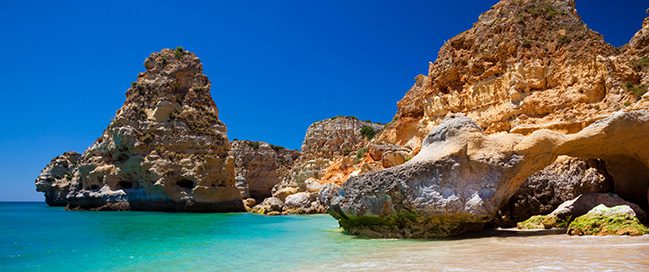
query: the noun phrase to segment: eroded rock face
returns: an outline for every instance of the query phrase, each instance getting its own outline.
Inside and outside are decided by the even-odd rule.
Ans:
[[[501,133],[486,135],[475,122],[463,115],[451,114],[425,138],[421,152],[411,160],[402,165],[350,178],[341,188],[331,204],[330,212],[349,233],[374,237],[436,237],[453,235],[477,228],[493,219],[498,209],[510,199],[528,177],[549,165],[560,155],[584,158],[599,158],[609,165],[622,157],[645,165],[649,165],[649,149],[644,148],[649,142],[649,138],[644,136],[649,130],[649,110],[617,112],[605,119],[594,123],[577,133],[565,134],[548,130],[536,131],[528,136],[512,133]]]
[[[35,182],[36,190],[44,193],[47,204],[51,206],[65,206],[67,203],[67,195],[70,189],[70,185],[73,177],[73,173],[81,156],[79,153],[73,152],[66,152],[61,155],[51,160],[49,164],[41,171]]]
[[[362,121],[354,117],[337,116],[332,118],[316,122],[310,125],[306,133],[302,146],[302,155],[304,160],[309,160],[317,158],[321,158],[332,159],[338,157],[344,156],[365,146],[369,137],[362,132],[363,127],[369,127],[377,132],[382,129],[382,125],[366,121]]]
[[[160,52],[151,54],[145,61],[146,72],[139,74],[137,80],[127,92],[126,102],[117,112],[115,117],[99,139],[83,153],[74,171],[67,200],[68,208],[107,210],[151,210],[174,211],[244,211],[241,196],[234,184],[234,163],[228,154],[230,147],[226,134],[226,127],[218,118],[218,112],[210,93],[210,82],[202,72],[202,64],[194,54],[180,49],[174,50],[165,49]]]
[[[273,196],[284,200],[290,195],[302,192],[309,192],[318,195],[314,188],[320,189],[322,185],[331,183],[340,184],[352,175],[360,173],[353,166],[356,161],[360,161],[368,153],[365,147],[373,136],[381,130],[383,125],[366,121],[362,121],[354,117],[347,117],[339,116],[313,123],[307,130],[302,146],[302,151],[300,157],[294,164],[290,172],[282,182],[273,188]],[[288,209],[288,213],[312,213],[316,210],[323,213],[326,209],[319,207],[315,209],[309,205],[299,208]]]
[[[262,142],[258,142],[242,140],[236,140],[231,142],[231,154],[234,158],[235,166],[235,175],[236,187],[240,190],[242,197],[246,198],[250,197],[259,202],[272,195],[272,188],[286,177],[295,161],[299,155],[298,151],[292,150]]]
[[[474,120],[486,133],[509,132],[528,134],[540,129],[550,129],[566,133],[575,133],[595,121],[606,117],[613,112],[633,105],[638,99],[632,88],[647,80],[648,65],[641,69],[635,66],[642,58],[647,56],[646,27],[635,36],[626,54],[606,43],[600,35],[590,29],[582,22],[575,9],[574,0],[503,0],[481,15],[472,28],[448,40],[439,51],[437,60],[429,65],[428,74],[417,76],[415,83],[398,104],[398,110],[394,119],[379,136],[380,141],[409,147],[416,153],[428,132],[440,123],[448,113],[463,113]]]
[[[585,160],[564,156],[560,156],[555,162],[528,178],[503,208],[498,213],[496,225],[510,227],[535,215],[541,215],[550,213],[565,201],[571,200],[584,193],[604,193],[613,191],[613,180],[606,172],[604,163],[599,160]]]

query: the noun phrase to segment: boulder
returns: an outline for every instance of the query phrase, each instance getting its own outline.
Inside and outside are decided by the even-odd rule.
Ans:
[[[257,204],[256,200],[253,198],[245,198],[243,201],[244,205],[247,211],[253,207]]]
[[[649,234],[649,228],[641,224],[632,208],[626,205],[615,206],[610,208],[604,205],[600,204],[584,215],[578,217],[568,226],[568,234],[573,235],[596,235],[600,236],[609,235],[627,235],[636,236],[645,234]]]
[[[449,114],[442,124],[431,131],[424,141],[421,151],[411,160],[402,165],[350,178],[341,188],[331,204],[330,214],[339,220],[340,225],[349,233],[375,237],[439,237],[454,235],[481,228],[483,224],[492,220],[498,211],[514,194],[528,177],[554,162],[560,154],[574,157],[602,159],[608,165],[621,158],[645,165],[649,164],[649,150],[643,147],[649,145],[649,138],[642,136],[649,132],[649,111],[639,110],[630,112],[617,112],[605,119],[594,123],[577,133],[569,134],[546,130],[537,131],[527,136],[514,133],[499,133],[486,135],[475,122],[461,114]]]
[[[275,213],[281,214],[284,208],[284,202],[281,200],[275,197],[270,197],[265,199],[260,203],[252,208],[252,212],[263,214],[272,215],[278,215]],[[274,214],[269,214],[269,213],[273,213]]]
[[[287,196],[285,203],[285,213],[294,214],[305,214],[320,213],[324,212],[323,208],[322,208],[317,201],[317,193],[302,192],[301,192]]]
[[[646,219],[646,213],[637,205],[627,201],[614,194],[602,193],[589,193],[578,196],[577,198],[565,202],[548,215],[567,220],[574,219],[587,213],[599,205],[604,205],[608,207],[619,206],[626,206],[631,208],[634,212],[634,216],[636,216],[642,220]]]

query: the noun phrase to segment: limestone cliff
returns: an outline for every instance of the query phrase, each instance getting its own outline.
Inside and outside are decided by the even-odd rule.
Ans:
[[[234,158],[235,168],[235,178],[236,186],[240,191],[243,198],[253,198],[256,202],[260,203],[266,198],[272,196],[272,188],[286,177],[292,166],[299,156],[300,152],[262,142],[242,140],[235,140],[231,142],[231,154]]]
[[[228,154],[230,147],[226,134],[226,127],[218,118],[218,112],[210,93],[210,80],[203,74],[201,61],[192,53],[178,48],[174,50],[166,49],[149,56],[144,63],[146,71],[140,74],[126,93],[126,101],[102,135],[82,155],[73,171],[66,200],[69,208],[108,210],[152,210],[175,211],[243,211],[240,193],[234,185],[234,166],[232,158]]]
[[[35,182],[36,190],[44,193],[46,202],[49,206],[63,206],[67,205],[66,197],[69,192],[74,171],[81,155],[75,152],[66,152],[61,155],[54,158],[50,162],[41,172]]]
[[[273,196],[284,202],[288,196],[300,193],[307,193],[308,195],[299,195],[301,200],[288,203],[294,203],[293,208],[286,211],[293,213],[306,213],[325,212],[326,207],[314,207],[318,193],[324,184],[331,183],[341,184],[351,175],[355,174],[353,168],[345,167],[340,169],[341,163],[346,163],[345,166],[352,166],[363,159],[367,150],[363,148],[368,144],[372,137],[382,129],[382,125],[368,121],[362,121],[355,117],[339,116],[312,123],[308,128],[302,145],[300,157],[293,165],[289,173],[282,181],[273,188]]]
[[[337,193],[330,211],[348,232],[377,237],[429,237],[450,235],[481,227],[495,216],[498,209],[509,204],[502,212],[507,216],[522,217],[548,210],[578,193],[613,191],[626,199],[646,205],[649,174],[641,134],[647,123],[646,110],[649,106],[647,91],[649,17],[627,46],[619,49],[612,47],[580,20],[573,0],[502,0],[481,16],[472,28],[449,40],[440,50],[436,61],[429,65],[428,74],[417,76],[415,84],[398,103],[398,112],[370,145],[394,145],[410,152],[409,156],[386,166],[402,165],[349,178]],[[557,155],[574,156],[573,161],[559,160],[550,165]],[[468,117],[463,121],[447,119],[458,113]],[[579,163],[593,160],[601,162],[595,168]],[[383,157],[378,154],[366,163],[376,162]],[[556,190],[552,196],[546,197],[546,190]],[[428,151],[420,155],[423,145]]]
[[[429,65],[428,74],[417,76],[415,84],[397,104],[398,110],[392,122],[388,124],[379,137],[380,141],[407,146],[417,152],[425,135],[449,113],[463,113],[475,121],[486,133],[509,132],[528,134],[536,130],[545,128],[566,133],[573,133],[606,116],[635,102],[642,91],[632,89],[640,83],[641,71],[626,58],[620,57],[621,52],[604,41],[601,35],[589,29],[581,20],[576,11],[574,0],[503,0],[481,15],[472,28],[448,40],[439,51],[437,60]],[[646,52],[638,48],[646,48],[646,27],[633,40],[627,49],[634,59],[646,59]]]
[[[434,237],[454,235],[482,228],[483,224],[490,222],[496,214],[516,192],[527,178],[555,161],[558,155],[564,155],[581,158],[597,158],[614,167],[607,168],[613,178],[615,191],[633,198],[637,192],[644,195],[644,204],[648,187],[649,161],[649,138],[645,137],[649,130],[649,111],[645,110],[617,112],[573,134],[566,134],[549,130],[540,130],[528,135],[513,133],[486,134],[475,122],[463,115],[457,114],[449,115],[442,124],[430,132],[424,141],[422,150],[411,160],[402,165],[350,178],[340,189],[332,201],[330,212],[348,232],[373,237]]]

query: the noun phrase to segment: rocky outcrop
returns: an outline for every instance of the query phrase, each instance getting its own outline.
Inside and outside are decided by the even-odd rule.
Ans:
[[[74,171],[81,155],[75,152],[66,152],[61,155],[54,158],[50,162],[41,172],[35,182],[37,191],[44,192],[46,203],[51,206],[63,206],[67,205],[67,195],[69,192]]]
[[[543,215],[551,212],[563,203],[586,193],[604,193],[613,191],[613,181],[606,171],[604,163],[597,159],[585,160],[564,156],[560,156],[556,161],[542,170],[527,178],[523,184],[505,206],[499,210],[495,226],[510,227],[535,215]]]
[[[567,227],[569,223],[576,218],[588,213],[592,209],[599,205],[604,205],[609,207],[623,205],[631,208],[634,212],[634,218],[636,215],[641,219],[645,219],[647,214],[637,205],[627,201],[612,193],[585,193],[565,202],[560,205],[550,213],[546,215],[536,215],[522,222],[518,223],[517,227],[520,229],[539,229],[562,228]]]
[[[591,210],[586,214],[575,219],[568,227],[568,234],[573,235],[597,235],[601,236],[608,235],[628,235],[635,236],[649,234],[649,229],[640,223],[633,209],[627,205],[615,206],[610,208],[604,205],[598,205]]]
[[[497,212],[514,194],[528,177],[554,162],[559,155],[583,158],[595,158],[603,160],[608,165],[626,163],[628,170],[635,170],[632,162],[642,165],[649,165],[649,149],[644,148],[649,142],[645,134],[649,132],[649,111],[642,110],[630,112],[616,112],[606,119],[596,122],[575,134],[565,134],[548,130],[537,131],[527,136],[513,133],[486,134],[475,122],[463,115],[450,115],[425,138],[421,152],[411,160],[402,165],[350,178],[340,189],[338,195],[332,200],[330,212],[349,233],[375,237],[434,237],[454,235],[478,228],[493,219]],[[626,182],[623,175],[619,181],[615,173],[611,173],[615,182]]]
[[[253,212],[268,215],[281,215],[283,211],[284,207],[284,202],[281,200],[275,197],[270,197],[265,199],[263,199],[265,200],[261,203],[255,206],[250,210]]]
[[[292,150],[262,142],[239,140],[235,140],[231,142],[231,147],[230,154],[234,157],[235,171],[235,182],[236,186],[240,191],[243,198],[254,198],[257,202],[261,202],[266,198],[272,196],[272,188],[283,180],[289,172],[294,162],[298,157],[300,153],[298,151]]]
[[[310,160],[318,158],[332,159],[338,157],[344,156],[365,146],[370,139],[378,132],[382,129],[382,125],[368,121],[362,121],[355,117],[338,116],[313,123],[308,128],[301,148],[303,160]]]
[[[633,105],[646,87],[639,88],[641,80],[646,81],[647,68],[638,69],[635,65],[647,62],[646,44],[647,20],[643,29],[632,40],[624,56],[620,55],[621,51],[606,43],[601,36],[587,27],[576,13],[574,0],[503,0],[481,15],[472,28],[448,40],[442,47],[435,62],[429,64],[427,75],[417,75],[414,85],[398,103],[398,110],[392,122],[388,124],[379,136],[379,141],[409,147],[416,153],[427,133],[441,122],[448,113],[463,113],[472,119],[488,134],[499,132],[528,134],[540,129],[550,129],[564,133],[575,133],[597,120],[603,119],[613,112]]]
[[[146,210],[209,212],[216,211],[244,211],[241,196],[234,184],[234,166],[232,158],[228,154],[230,147],[226,134],[226,127],[218,118],[218,112],[210,93],[210,82],[202,72],[202,63],[193,53],[178,48],[174,50],[165,49],[150,55],[145,61],[146,72],[141,73],[126,93],[126,101],[102,135],[80,158],[70,181],[70,191],[67,196],[67,204],[69,208],[104,210]]]
[[[273,196],[285,201],[291,195],[304,192],[310,194],[309,199],[316,199],[320,188],[325,184],[341,184],[347,180],[349,176],[356,175],[363,171],[370,171],[366,166],[362,171],[356,163],[362,161],[368,151],[365,147],[375,134],[381,130],[382,125],[366,121],[362,121],[354,117],[339,116],[313,123],[307,130],[302,146],[302,151],[299,158],[294,164],[288,176],[273,188]],[[312,206],[310,202],[303,201],[304,206],[287,209],[287,213],[306,213],[325,212],[327,208]]]

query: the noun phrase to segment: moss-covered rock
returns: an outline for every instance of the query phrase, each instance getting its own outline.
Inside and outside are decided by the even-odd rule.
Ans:
[[[559,228],[563,228],[567,227],[569,223],[569,219],[565,220],[551,215],[536,215],[538,216],[533,216],[526,220],[517,224],[517,229],[544,229]]]
[[[599,205],[584,215],[577,218],[569,225],[568,234],[573,235],[597,235],[601,236],[608,235],[629,235],[633,236],[649,234],[649,228],[640,223],[633,210],[628,206],[622,205],[609,208],[603,205]]]

